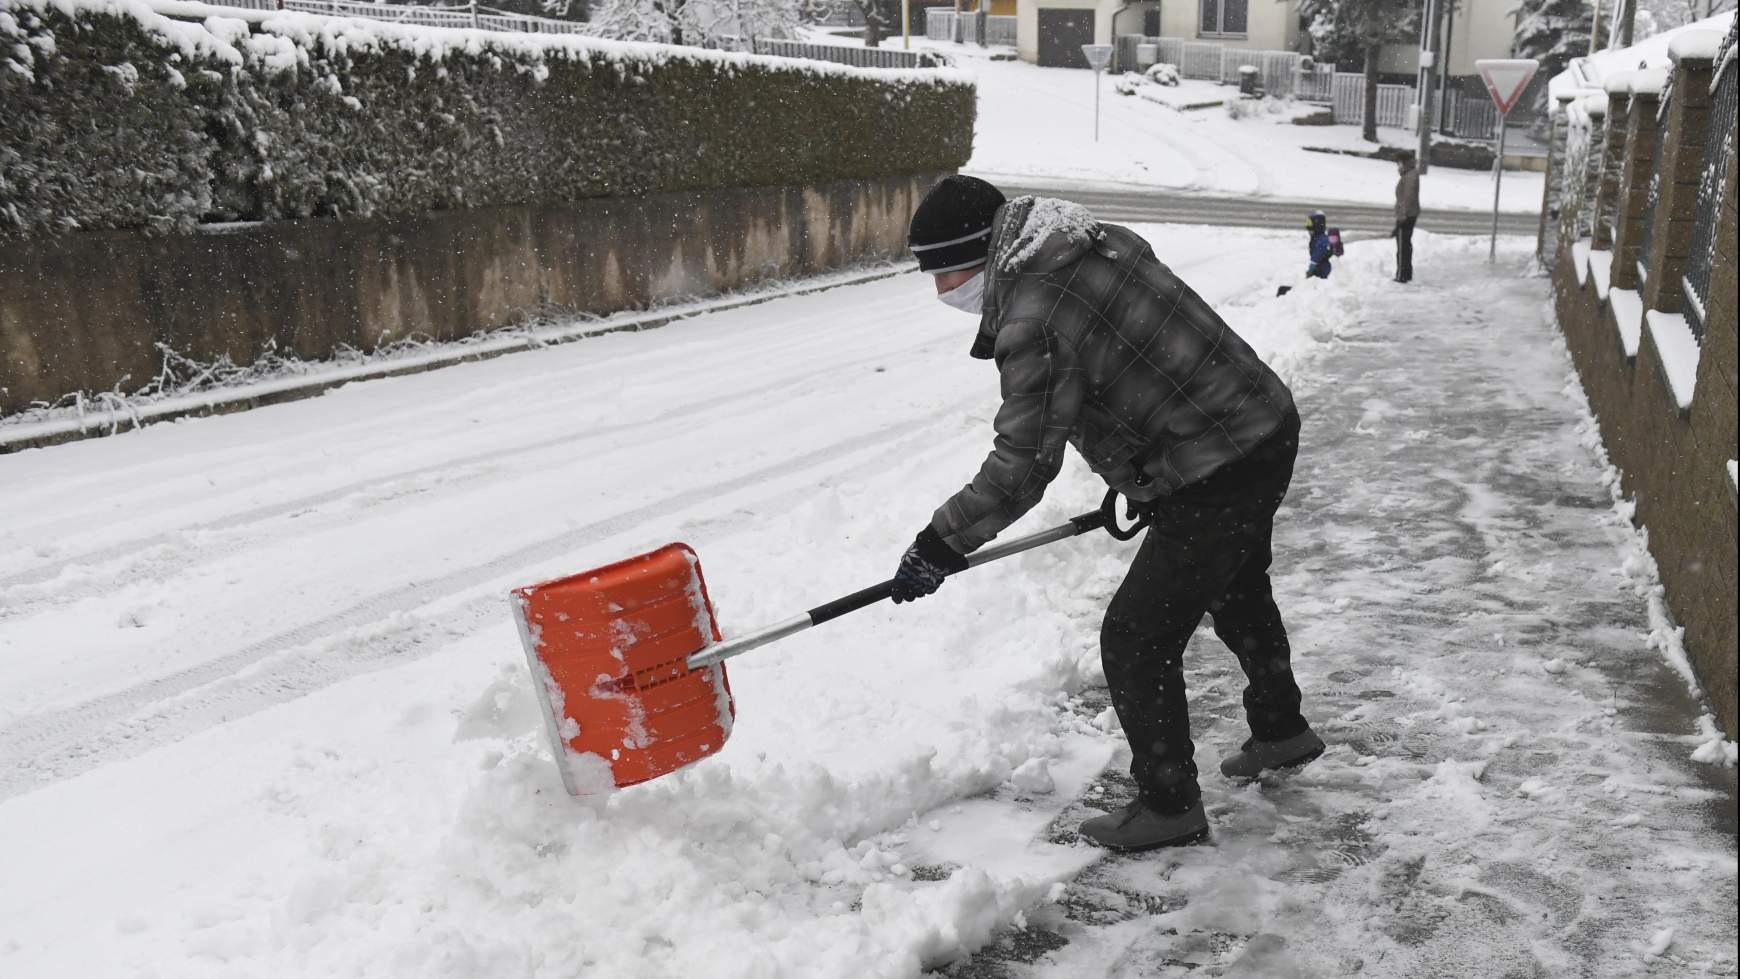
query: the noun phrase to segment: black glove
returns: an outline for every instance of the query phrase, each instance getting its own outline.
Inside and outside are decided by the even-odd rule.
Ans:
[[[967,568],[967,559],[951,548],[928,523],[903,555],[894,578],[892,597],[896,604],[909,601],[934,593],[947,575]]]

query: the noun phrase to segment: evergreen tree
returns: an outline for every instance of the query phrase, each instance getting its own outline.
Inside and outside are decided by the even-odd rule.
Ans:
[[[1641,41],[1664,31],[1683,26],[1702,19],[1706,16],[1705,0],[1636,0],[1634,41]],[[1716,0],[1708,5],[1708,15],[1733,11],[1736,6],[1735,0]],[[1607,28],[1603,28],[1603,45],[1607,47]]]
[[[1302,0],[1300,13],[1308,28],[1316,58],[1342,67],[1361,64],[1365,75],[1363,139],[1377,143],[1376,128],[1379,56],[1384,45],[1417,40],[1420,11],[1414,3],[1401,4],[1394,0]]]
[[[1594,13],[1591,0],[1522,0],[1515,37],[1515,52],[1518,57],[1533,58],[1540,63],[1538,77],[1549,79],[1564,70],[1572,59],[1589,55]],[[1536,87],[1536,110],[1544,112],[1548,89],[1544,83]]]

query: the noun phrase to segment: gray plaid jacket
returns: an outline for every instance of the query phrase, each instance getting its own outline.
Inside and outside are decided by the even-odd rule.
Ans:
[[[1212,309],[1155,256],[1147,242],[1126,228],[1096,223],[1084,207],[1055,199],[1022,197],[999,209],[990,241],[985,307],[972,355],[997,362],[1003,402],[994,422],[995,445],[975,479],[935,511],[931,524],[952,548],[966,554],[988,542],[1035,505],[1062,465],[1065,444],[1073,445],[1108,484],[1135,500],[1150,500],[1200,481],[1222,466],[1243,457],[1279,427],[1294,402],[1287,387]]]

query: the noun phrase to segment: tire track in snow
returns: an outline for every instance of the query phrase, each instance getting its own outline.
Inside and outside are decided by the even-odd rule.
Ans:
[[[568,448],[748,403],[753,404],[773,394],[790,395],[794,389],[792,375],[781,375],[766,384],[685,404],[649,418],[599,427],[583,432],[566,431],[531,443],[487,450],[404,471],[357,480],[335,488],[261,506],[202,523],[166,530],[142,539],[124,541],[0,578],[0,596],[13,589],[44,584],[74,568],[122,561],[113,574],[96,575],[72,589],[58,590],[41,598],[8,601],[0,610],[0,622],[43,607],[61,605],[116,587],[116,582],[142,564],[153,568],[163,563],[143,554],[183,546],[189,537],[234,531],[366,493],[406,484],[445,472],[483,466],[556,448]],[[800,389],[822,387],[829,378],[882,361],[923,352],[953,340],[951,336],[874,354],[818,371],[805,371]],[[178,568],[187,566],[205,552],[234,549],[233,538],[199,543],[191,552],[177,549],[172,563]],[[481,470],[448,486],[463,486],[487,475]],[[307,531],[322,529],[325,524],[309,523]]]
[[[931,415],[831,444],[742,475],[682,492],[518,548],[510,553],[425,581],[413,582],[373,595],[342,611],[267,638],[220,657],[68,708],[26,717],[0,729],[0,802],[114,761],[123,760],[222,723],[305,695],[358,674],[401,664],[490,625],[506,621],[505,587],[493,582],[518,570],[558,558],[580,545],[619,535],[655,520],[668,521],[675,512],[878,448],[884,449],[841,475],[885,470],[891,459],[911,462],[915,450],[907,443],[941,418],[952,417],[984,400],[977,395],[945,405]],[[384,621],[481,590],[448,611],[380,636],[372,633]],[[772,505],[811,492],[808,487],[775,495]]]
[[[255,642],[236,652],[63,709],[25,717],[0,730],[0,764],[11,770],[0,776],[0,800],[119,757],[131,755],[211,726],[210,717],[238,697],[256,704],[244,713],[291,699],[367,669],[377,669],[403,661],[408,650],[476,630],[499,612],[495,595],[465,603],[449,618],[475,624],[458,630],[415,622],[389,645],[362,635],[381,619],[428,606],[465,590],[460,582],[536,559],[537,553],[559,554],[577,540],[632,528],[654,511],[777,476],[788,466],[805,467],[815,452],[783,464],[682,495],[568,533],[557,539],[529,545],[509,556],[425,583],[390,590],[339,613]],[[779,390],[790,394],[783,377],[750,391],[705,399],[647,421],[619,424],[579,435],[565,434],[527,445],[493,450],[353,484],[107,548],[61,562],[54,574],[74,565],[129,554],[203,531],[223,531],[268,520],[378,486],[398,484],[437,473],[655,425],[698,412],[717,410]],[[894,351],[882,350],[812,376],[821,379],[903,354],[959,340],[951,334]],[[348,642],[346,655],[299,653],[300,664],[264,669],[256,665],[324,641]],[[1243,250],[1202,253],[1174,266],[1182,270],[1210,264]],[[840,451],[848,452],[925,424],[921,419]],[[933,419],[979,403],[975,396],[931,413]],[[0,580],[12,584],[23,578],[52,578],[43,568]],[[237,546],[234,540],[202,544],[201,550]],[[226,683],[239,691],[194,692]],[[431,597],[431,588],[448,589]],[[169,710],[171,700],[186,699]]]
[[[552,448],[606,437],[749,401],[776,392],[790,394],[790,375],[784,375],[754,389],[697,401],[643,421],[619,423],[585,432],[560,434],[528,444],[484,451],[405,471],[358,480],[336,488],[260,506],[201,523],[169,529],[141,539],[126,540],[0,577],[0,620],[13,619],[40,608],[59,606],[117,587],[117,582],[143,567],[149,573],[165,566],[183,568],[206,552],[233,546],[233,540],[204,542],[190,550],[183,548],[189,538],[208,533],[223,533],[336,502],[347,497],[415,481],[450,470],[483,465]],[[12,589],[43,585],[74,568],[123,561],[108,574],[96,574],[72,589],[61,590],[34,600],[5,594]],[[936,346],[954,342],[952,338],[940,338],[901,348],[884,350],[815,372],[804,372],[805,387],[814,387],[820,379],[894,357],[928,350]],[[1248,248],[1220,249],[1169,264],[1177,272],[1210,265],[1236,255],[1248,255]],[[828,341],[814,333],[783,340],[774,349],[798,348]],[[609,359],[609,363],[659,356],[658,352],[638,352]],[[254,474],[256,482],[266,482],[298,467]],[[746,349],[741,340],[718,340],[715,344],[729,351]],[[358,425],[377,428],[410,410]],[[757,359],[765,358],[769,347],[757,346]],[[488,401],[484,393],[473,391],[471,397]],[[709,368],[719,369],[719,362],[708,360]],[[798,363],[813,364],[808,358],[798,358]],[[599,366],[589,361],[582,370]],[[484,392],[507,385],[485,387]],[[882,298],[871,305],[887,304]]]
[[[34,492],[30,485],[5,485],[0,504],[26,512],[45,504],[61,505],[82,492],[112,496],[117,485],[141,487],[128,498],[128,513],[185,505],[187,491],[208,492],[207,479],[176,480],[190,471],[254,485],[306,475],[308,456],[325,457],[334,444],[363,453],[376,452],[383,432],[398,432],[413,424],[426,439],[469,436],[478,412],[491,423],[520,420],[525,399],[548,391],[561,398],[577,385],[641,375],[657,377],[657,386],[683,393],[721,371],[760,373],[767,362],[829,363],[836,357],[867,352],[865,360],[906,350],[877,347],[875,341],[851,342],[850,326],[890,305],[902,305],[895,297],[872,294],[854,308],[855,318],[840,329],[813,331],[784,330],[776,319],[772,325],[732,320],[713,327],[700,327],[677,344],[687,357],[672,370],[670,341],[640,349],[613,351],[606,357],[579,359],[577,354],[593,347],[550,349],[532,377],[516,374],[488,378],[461,394],[445,396],[437,414],[421,399],[388,393],[366,415],[348,413],[321,426],[316,434],[271,431],[276,457],[294,460],[282,465],[263,464],[256,444],[181,445],[168,461],[161,453],[126,452],[138,443],[119,443],[104,457],[118,460],[98,473],[84,476],[56,473]],[[24,549],[0,557],[0,563],[22,563],[34,555]],[[82,534],[92,529],[86,520],[60,520],[72,533]],[[128,515],[104,513],[99,527],[127,522]],[[385,381],[413,392],[415,378],[390,378]],[[504,371],[492,364],[472,364],[463,367]]]

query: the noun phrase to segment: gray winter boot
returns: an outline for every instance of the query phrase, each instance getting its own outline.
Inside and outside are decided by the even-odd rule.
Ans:
[[[1200,801],[1184,813],[1168,815],[1155,812],[1138,801],[1133,802],[1120,812],[1108,814],[1085,820],[1077,830],[1084,839],[1105,848],[1120,851],[1137,851],[1194,843],[1206,837],[1209,827],[1205,812]]]
[[[1289,769],[1303,766],[1322,754],[1326,746],[1320,737],[1309,728],[1301,733],[1280,741],[1266,742],[1248,739],[1239,750],[1223,759],[1220,766],[1223,775],[1229,778],[1254,779],[1267,770]]]

